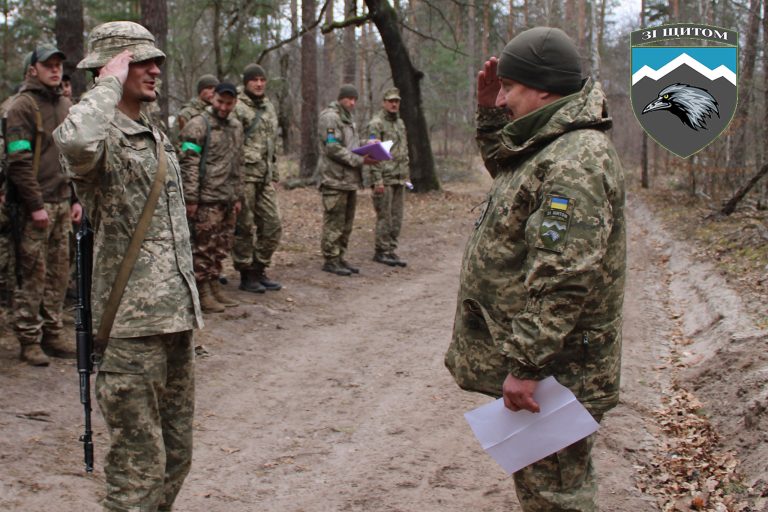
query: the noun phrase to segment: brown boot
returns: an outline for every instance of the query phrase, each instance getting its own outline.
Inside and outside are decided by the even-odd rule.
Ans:
[[[204,313],[219,313],[224,311],[226,307],[217,301],[213,294],[210,281],[206,281],[198,284],[198,289],[201,308]]]
[[[74,340],[67,340],[63,339],[58,335],[48,333],[44,333],[41,342],[41,347],[45,354],[55,357],[61,358],[74,359],[76,356]]]
[[[39,344],[31,344],[29,345],[22,345],[21,350],[20,359],[33,366],[49,366],[50,360],[42,350]]]
[[[211,289],[213,295],[218,302],[226,307],[234,307],[239,305],[239,303],[230,298],[225,294],[221,284],[218,279],[213,279],[215,280],[210,281]]]

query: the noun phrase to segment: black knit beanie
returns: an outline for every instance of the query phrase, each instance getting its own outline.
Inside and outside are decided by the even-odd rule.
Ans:
[[[340,87],[337,99],[339,100],[343,98],[352,98],[357,99],[359,96],[357,88],[351,84],[345,84]]]
[[[196,86],[198,95],[201,91],[210,87],[214,87],[220,83],[216,76],[210,74],[206,74],[201,76],[198,80]]]
[[[266,73],[263,67],[257,64],[250,64],[245,67],[243,74],[243,84],[246,84],[253,79],[258,77],[267,78]]]
[[[506,45],[499,60],[497,72],[499,77],[511,79],[533,88],[563,95],[567,95],[577,92],[583,85],[580,57],[577,48],[571,39],[561,29],[546,27],[536,27],[520,33]]]

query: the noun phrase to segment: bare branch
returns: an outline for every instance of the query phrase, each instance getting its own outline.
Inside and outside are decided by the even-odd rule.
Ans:
[[[329,33],[336,29],[344,28],[350,26],[360,26],[371,20],[370,14],[365,15],[353,17],[338,22],[334,22],[328,25],[324,25],[321,30],[322,33],[325,34]]]
[[[306,33],[311,31],[320,24],[324,16],[330,2],[330,0],[325,0],[325,1],[316,20],[308,26],[303,28],[293,36],[274,45],[263,50],[259,55],[256,61],[257,63],[261,63],[264,57],[269,53],[298,39]]]
[[[428,35],[422,33],[415,29],[410,27],[404,23],[401,23],[401,26],[405,29],[415,34],[424,39],[436,42],[441,46],[446,49],[463,56],[468,56],[468,54],[460,50],[456,47],[451,47],[442,42],[441,40]]]

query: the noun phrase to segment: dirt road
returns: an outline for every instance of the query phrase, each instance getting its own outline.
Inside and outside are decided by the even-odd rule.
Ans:
[[[314,512],[319,511],[518,511],[512,481],[479,447],[463,418],[463,413],[490,399],[458,390],[441,362],[450,337],[462,248],[476,213],[469,212],[480,196],[479,190],[410,200],[400,255],[409,260],[408,268],[393,270],[369,261],[372,246],[370,197],[362,197],[350,260],[361,263],[362,275],[346,278],[321,272],[314,215],[317,199],[313,191],[281,192],[287,235],[271,276],[282,280],[285,290],[260,296],[237,292],[235,280],[226,288],[246,304],[206,318],[207,326],[198,338],[196,431],[194,465],[177,502],[177,510],[193,512],[246,511]],[[637,489],[639,474],[660,452],[664,436],[655,413],[683,368],[668,363],[676,353],[675,338],[687,313],[676,308],[674,272],[670,271],[669,237],[658,229],[650,212],[636,198],[630,197],[628,282],[626,298],[622,402],[603,422],[595,452],[602,511],[637,512],[661,510],[656,498]],[[97,471],[92,477],[84,475],[78,438],[81,423],[74,363],[59,360],[46,369],[30,368],[17,361],[17,347],[9,332],[6,318],[0,352],[0,510],[49,511],[97,511],[103,485],[102,458],[107,441],[100,415],[94,412]],[[683,278],[693,283],[702,277],[694,272]],[[730,314],[743,315],[737,304]]]

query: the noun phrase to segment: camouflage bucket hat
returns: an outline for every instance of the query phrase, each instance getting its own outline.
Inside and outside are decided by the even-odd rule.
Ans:
[[[140,62],[152,59],[165,59],[165,54],[155,46],[154,36],[144,27],[134,22],[122,21],[103,23],[94,28],[89,35],[87,43],[87,53],[85,58],[77,64],[77,68],[88,69],[100,68],[124,50],[130,50],[133,54],[132,62]]]

